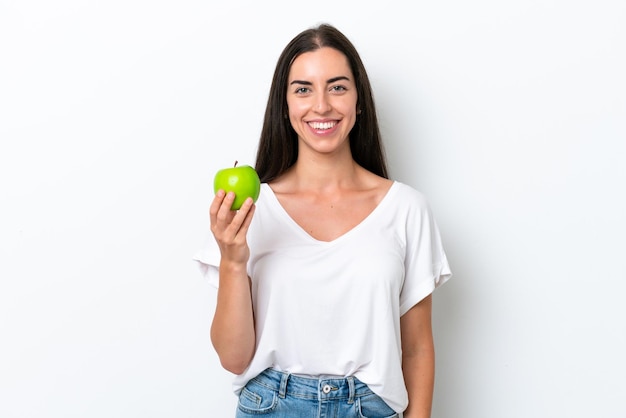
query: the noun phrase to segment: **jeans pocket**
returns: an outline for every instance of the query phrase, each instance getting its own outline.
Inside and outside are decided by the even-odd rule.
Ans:
[[[238,405],[238,409],[243,412],[249,414],[258,415],[267,414],[273,411],[277,407],[278,397],[276,391],[253,381],[250,381],[242,390],[239,396]]]
[[[374,394],[370,394],[359,397],[356,402],[359,415],[360,418],[396,418],[400,416],[390,407],[386,403],[382,398]]]

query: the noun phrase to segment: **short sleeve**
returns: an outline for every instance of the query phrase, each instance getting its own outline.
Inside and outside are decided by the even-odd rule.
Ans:
[[[419,302],[448,280],[452,274],[442,243],[439,230],[427,202],[418,194],[416,208],[409,213],[406,226],[406,235],[405,276],[400,297],[400,315],[404,314]]]
[[[208,280],[209,284],[218,289],[219,283],[219,269],[220,257],[221,259],[219,248],[215,239],[212,234],[209,234],[205,240],[203,245],[195,254],[193,258],[197,263],[203,277]]]

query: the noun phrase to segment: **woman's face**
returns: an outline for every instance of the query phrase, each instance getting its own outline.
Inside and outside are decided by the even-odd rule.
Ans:
[[[290,122],[298,135],[300,150],[307,149],[320,153],[332,153],[345,148],[349,149],[348,136],[356,121],[357,92],[354,78],[347,59],[344,54],[333,48],[324,47],[312,52],[303,53],[294,60],[289,73],[287,89],[287,101]]]

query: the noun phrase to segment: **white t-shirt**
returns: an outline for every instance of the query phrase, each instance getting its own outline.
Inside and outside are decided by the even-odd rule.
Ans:
[[[366,384],[392,408],[400,414],[409,403],[401,366],[400,316],[450,278],[451,274],[436,223],[422,194],[405,184],[395,181],[383,199],[370,215],[350,231],[330,242],[316,240],[304,230],[288,215],[268,185],[263,183],[254,217],[248,232],[250,255],[247,269],[252,282],[252,295],[256,325],[256,352],[248,368],[234,379],[233,388],[237,394],[248,381],[269,367],[296,374],[354,376]],[[194,257],[200,264],[201,270],[213,286],[218,287],[219,248],[211,234],[206,245]]]

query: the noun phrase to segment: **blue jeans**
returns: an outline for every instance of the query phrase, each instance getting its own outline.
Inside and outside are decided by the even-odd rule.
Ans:
[[[280,418],[396,418],[400,416],[379,397],[370,390],[368,386],[354,377],[340,378],[313,378],[297,376],[271,369],[267,369],[256,377],[249,381],[240,393],[237,410],[236,418],[251,418],[255,417]]]

